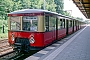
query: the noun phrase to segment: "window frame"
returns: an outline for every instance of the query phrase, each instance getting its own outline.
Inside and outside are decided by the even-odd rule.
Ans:
[[[14,30],[18,31],[21,30],[21,25],[21,20],[20,16],[16,16],[10,16],[9,19],[9,30]],[[12,27],[11,23],[13,20],[10,19],[13,19],[12,17],[14,17],[14,18],[15,19],[15,17],[16,17],[19,19],[17,20],[15,20],[14,21],[15,23],[19,24],[19,29],[17,30],[18,27],[16,25],[14,28],[16,27],[16,29],[12,29],[11,25]],[[20,20],[19,22],[18,20]]]
[[[28,16],[22,16],[22,23],[22,30],[24,31],[37,32],[38,30],[38,20],[38,16]],[[26,29],[25,30],[23,29],[24,25],[23,26],[24,22],[23,21],[28,21],[26,24],[29,23],[28,27],[29,25],[29,27],[26,28],[25,26]],[[37,19],[33,20],[34,19],[27,20],[29,19],[25,20],[24,20],[23,19],[25,19],[25,17],[27,18],[28,17],[28,18],[33,17],[33,18],[36,17]],[[37,28],[35,25],[34,27],[33,21],[37,21]],[[36,30],[32,29],[36,27]],[[30,23],[31,23],[31,24],[30,25]],[[28,29],[27,30],[27,28],[28,28]]]

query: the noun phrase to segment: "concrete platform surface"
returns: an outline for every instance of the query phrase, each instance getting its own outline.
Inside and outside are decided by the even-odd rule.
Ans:
[[[70,36],[66,38],[62,39],[62,41],[58,41],[58,42],[53,44],[50,46],[49,46],[42,50],[27,58],[24,60],[90,60],[90,27],[88,24],[88,26],[78,31]]]

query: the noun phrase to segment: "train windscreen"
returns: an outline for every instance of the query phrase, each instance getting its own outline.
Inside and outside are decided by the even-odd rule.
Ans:
[[[23,16],[22,25],[22,29],[25,31],[37,31],[37,27],[38,23],[37,16]]]
[[[20,30],[21,28],[20,17],[15,16],[11,16],[10,19],[10,30]]]

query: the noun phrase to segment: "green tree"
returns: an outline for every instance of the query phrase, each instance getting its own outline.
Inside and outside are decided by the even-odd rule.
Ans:
[[[81,21],[85,19],[78,17],[74,17],[77,19]]]
[[[66,16],[70,16],[71,17],[70,13],[66,11],[65,11],[62,13]]]
[[[54,1],[56,5],[56,12],[61,14],[65,14],[64,13],[63,9],[64,7],[63,3],[64,4],[63,0],[54,0]]]
[[[31,4],[30,3],[31,7],[31,8],[36,9],[41,9],[41,8],[43,1],[44,0],[30,0]]]
[[[54,2],[54,0],[50,1],[52,0],[46,0],[46,10],[47,10],[51,11],[56,12],[56,8],[55,10],[56,4]]]
[[[0,0],[0,2],[2,6],[0,8],[0,12],[1,10],[0,15],[5,21],[7,18],[7,13],[11,11],[12,9],[13,4],[12,6],[13,3],[12,0],[7,1],[9,0]]]

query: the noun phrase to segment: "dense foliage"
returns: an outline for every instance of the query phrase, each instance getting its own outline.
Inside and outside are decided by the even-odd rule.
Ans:
[[[17,10],[25,9],[29,8],[27,9],[43,9],[44,0],[0,0],[0,19],[2,19],[6,20],[7,18],[7,13]],[[63,11],[63,4],[64,4],[63,0],[45,0],[46,2],[45,1],[45,6],[46,10],[47,10],[59,13],[64,14],[66,13]],[[66,14],[67,16],[67,11]]]
[[[64,4],[63,0],[54,0],[54,1],[56,5],[56,12],[59,13],[64,14],[63,9],[64,8],[63,5]]]

